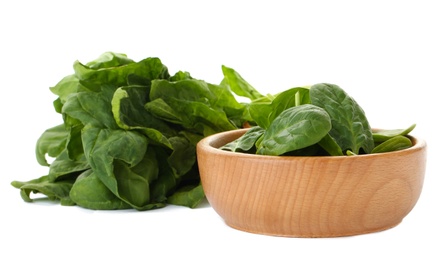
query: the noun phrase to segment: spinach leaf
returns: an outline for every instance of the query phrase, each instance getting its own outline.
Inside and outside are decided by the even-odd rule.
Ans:
[[[213,107],[217,107],[223,110],[227,117],[230,122],[234,125],[238,127],[242,126],[246,122],[253,121],[249,114],[247,110],[247,104],[238,102],[229,86],[224,84],[220,85],[208,84],[208,88],[213,94],[215,98],[210,100],[211,106]]]
[[[119,127],[125,130],[138,130],[147,136],[152,142],[171,148],[173,147],[167,138],[177,135],[176,131],[163,121],[152,115],[149,111],[145,109],[145,104],[148,100],[149,92],[150,88],[143,86],[125,86],[117,89],[114,93],[113,98],[111,101],[113,115],[116,122]]]
[[[409,138],[402,135],[397,135],[395,136],[390,138],[381,143],[374,148],[371,153],[381,153],[395,151],[404,149],[408,148],[412,146],[412,142]]]
[[[111,100],[112,96],[106,94],[110,93],[104,92],[81,92],[70,95],[66,102],[63,106],[62,113],[65,117],[68,116],[71,118],[81,122],[83,126],[84,125],[88,125],[96,127],[106,128],[113,129],[117,129],[118,127],[111,111]]]
[[[366,153],[370,153],[374,146],[371,128],[363,110],[354,99],[349,96],[345,91],[336,85],[322,83],[314,85],[310,88],[310,95],[311,103],[326,110],[332,121],[332,128],[329,133],[341,148],[343,151],[350,150],[355,154],[359,154],[361,148]]]
[[[167,202],[167,203],[177,205],[186,206],[192,208],[194,208],[199,205],[199,204],[204,196],[204,193],[202,185],[199,185],[195,186],[186,186],[177,190],[175,193],[168,197]]]
[[[86,208],[98,210],[103,210],[126,209],[131,208],[131,206],[120,199],[108,189],[91,169],[81,174],[71,188],[69,194],[70,197],[76,205]]]
[[[272,121],[285,110],[289,108],[297,105],[308,104],[310,103],[309,94],[309,89],[305,87],[295,87],[282,92],[272,98],[272,100],[268,102],[260,101],[253,102],[248,106],[248,110],[251,116],[253,121],[263,128],[267,129]]]
[[[223,65],[222,69],[224,76],[223,83],[222,81],[221,85],[225,85],[225,84],[229,85],[233,92],[240,96],[249,98],[249,99],[253,100],[264,97],[261,93],[260,93],[253,87],[243,78],[242,78],[240,74],[233,69]]]
[[[60,100],[61,105],[65,103],[69,95],[75,93],[87,90],[88,89],[83,89],[83,86],[79,83],[79,79],[73,74],[65,77],[53,87],[50,87],[51,92],[57,95],[59,100]]]
[[[134,167],[143,159],[147,149],[148,141],[144,136],[133,131],[106,129],[90,127],[84,129],[84,133],[82,137],[86,157],[93,171],[106,187],[115,195],[127,203],[136,207],[140,207],[140,197],[144,194],[148,195],[148,185],[144,186],[141,182],[140,178],[131,174],[124,166],[125,164],[129,167]],[[119,171],[114,170],[126,171],[131,175],[127,178],[123,178]],[[125,189],[129,184],[124,182],[129,182],[134,185],[133,190]]]
[[[126,54],[120,53],[105,52],[96,59],[87,63],[85,65],[91,69],[97,69],[95,70],[102,69],[116,67],[133,63],[135,62],[133,60],[128,58]]]
[[[246,152],[256,147],[255,145],[259,138],[264,134],[265,130],[259,126],[255,126],[251,128],[239,138],[221,147],[220,149],[235,152],[243,151]]]
[[[160,119],[174,124],[181,125],[182,121],[180,118],[181,116],[176,114],[176,113],[162,98],[158,98],[153,100],[152,100],[144,105],[144,108],[150,113],[154,116]]]
[[[75,180],[79,174],[86,170],[90,168],[89,164],[84,156],[74,159],[69,158],[67,150],[64,150],[60,155],[56,157],[54,161],[50,164],[49,168],[48,177],[48,181],[57,182],[55,181],[72,179]]]
[[[69,136],[69,132],[63,124],[61,124],[54,127],[48,129],[41,135],[37,141],[36,148],[36,158],[39,164],[43,166],[48,166],[50,165],[46,159],[46,155],[54,158],[58,156],[65,148],[68,136]]]
[[[322,147],[329,155],[334,156],[339,156],[343,155],[343,152],[341,148],[337,143],[328,132],[318,143],[318,145]]]
[[[18,181],[14,181],[10,184],[16,188],[20,189],[20,194],[23,200],[28,202],[32,202],[33,200],[30,196],[31,193],[40,193],[46,195],[49,200],[60,200],[63,205],[74,205],[69,195],[69,192],[73,184],[73,180],[65,180],[55,183],[48,180],[48,176],[43,176],[39,178],[25,182]]]
[[[292,107],[284,111],[271,123],[269,128],[265,131],[263,139],[256,153],[264,155],[279,155],[287,152],[304,148],[317,143],[331,130],[331,120],[327,112],[321,108],[310,104],[306,104],[298,106]]]
[[[196,162],[196,149],[195,145],[189,142],[185,137],[180,136],[176,136],[169,139],[169,140],[173,147],[173,151],[169,156],[167,160],[169,165],[172,169],[176,179],[184,175],[190,171]]]
[[[85,65],[76,60],[73,66],[76,76],[84,87],[95,92],[101,91],[104,86],[112,86],[115,88],[127,85],[128,80],[127,79],[129,75],[138,76],[152,80],[155,79],[168,79],[169,75],[167,67],[162,64],[159,58],[148,58],[138,62],[132,62],[127,60],[117,59],[113,62],[107,62],[105,58],[102,62],[90,62]],[[87,65],[94,63],[92,67]],[[111,55],[109,59],[113,58]]]
[[[208,85],[205,81],[188,79],[180,81],[172,82],[164,80],[153,80],[149,99],[154,100],[159,98],[169,105],[176,115],[180,117],[181,125],[187,129],[194,129],[205,136],[215,133],[228,130],[232,130],[238,128],[228,118],[223,108],[219,106],[217,101],[218,97],[210,90]]]
[[[407,135],[416,127],[416,124],[414,124],[409,127],[405,129],[381,130],[377,130],[372,133],[372,134],[374,141],[378,143],[383,142],[392,138],[398,135],[406,136]]]

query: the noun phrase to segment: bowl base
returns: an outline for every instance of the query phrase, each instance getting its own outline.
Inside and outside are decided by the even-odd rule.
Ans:
[[[249,233],[253,234],[271,236],[281,237],[296,238],[331,238],[340,237],[355,236],[381,232],[391,229],[399,225],[403,221],[401,221],[393,225],[373,229],[369,229],[355,232],[335,233],[322,233],[317,234],[299,233],[280,233],[263,231],[255,230],[250,230],[225,222],[226,225],[232,228],[240,231]]]

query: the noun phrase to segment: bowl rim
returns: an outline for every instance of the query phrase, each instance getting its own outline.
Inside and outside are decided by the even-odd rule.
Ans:
[[[205,150],[209,152],[214,154],[218,154],[222,156],[234,156],[253,159],[255,158],[281,160],[297,159],[299,158],[320,160],[321,159],[339,160],[350,159],[369,158],[367,159],[378,157],[396,156],[400,156],[409,154],[414,153],[422,149],[426,149],[427,145],[425,140],[415,135],[407,135],[412,141],[414,145],[408,148],[400,150],[388,152],[381,153],[367,154],[361,154],[354,156],[343,155],[339,156],[309,156],[311,155],[302,156],[280,155],[281,156],[267,155],[262,155],[238,152],[234,152],[220,149],[212,145],[216,141],[225,136],[240,133],[240,136],[248,130],[248,128],[241,128],[243,129],[238,129],[221,132],[205,137],[198,142],[197,147],[198,150]]]

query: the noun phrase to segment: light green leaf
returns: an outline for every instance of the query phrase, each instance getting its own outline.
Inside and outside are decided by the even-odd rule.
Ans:
[[[379,130],[372,133],[374,141],[375,142],[379,142],[377,143],[383,142],[392,138],[398,135],[406,136],[407,135],[416,127],[416,124],[414,124],[409,127],[405,129],[401,129],[383,130]]]
[[[224,75],[224,79],[223,80],[222,85],[225,84],[229,85],[231,90],[238,95],[244,97],[246,97],[252,100],[258,99],[263,97],[263,95],[261,94],[253,87],[243,78],[242,78],[240,74],[233,69],[225,66],[223,64],[222,69]]]
[[[37,141],[36,148],[36,158],[39,164],[43,166],[50,166],[45,156],[47,155],[54,158],[58,156],[65,149],[67,141],[69,135],[69,131],[65,127],[63,124],[53,127],[48,129],[41,135]]]

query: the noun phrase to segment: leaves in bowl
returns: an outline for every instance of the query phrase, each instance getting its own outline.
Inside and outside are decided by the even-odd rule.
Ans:
[[[296,155],[300,156],[321,155],[329,155],[333,156],[367,154],[394,151],[407,148],[413,145],[406,136],[415,128],[415,124],[406,129],[372,131],[364,111],[354,99],[338,86],[333,84],[321,83],[309,87],[289,89],[266,99],[254,101],[248,106],[252,118],[258,125],[254,132],[256,140],[255,146],[248,149],[238,149],[245,146],[249,148],[252,143],[252,132],[248,131],[245,135],[229,144],[224,145],[221,149],[231,151],[246,152],[265,155]]]

